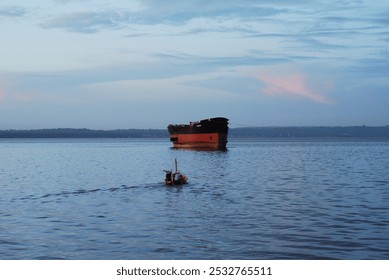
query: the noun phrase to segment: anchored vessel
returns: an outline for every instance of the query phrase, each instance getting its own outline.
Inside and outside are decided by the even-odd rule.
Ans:
[[[216,117],[214,118],[206,119],[195,122],[191,122],[188,124],[183,124],[175,125],[171,124],[167,127],[170,134],[170,139],[173,143],[174,148],[195,149],[225,150],[226,148],[228,132],[228,119],[223,117]]]

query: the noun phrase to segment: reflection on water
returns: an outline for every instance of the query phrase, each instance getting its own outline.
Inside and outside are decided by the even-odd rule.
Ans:
[[[171,149],[169,141],[161,140],[0,140],[0,176],[1,184],[0,209],[0,259],[389,259],[389,156],[389,142],[283,141],[230,141],[227,151],[196,151]],[[177,187],[165,187],[163,169],[174,169],[174,158],[178,159],[180,168],[189,178],[189,184]]]

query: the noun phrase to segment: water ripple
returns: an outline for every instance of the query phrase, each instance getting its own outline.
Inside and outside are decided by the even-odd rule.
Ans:
[[[0,209],[0,259],[385,259],[389,259],[389,174],[389,157],[389,143],[362,142],[278,141],[246,141],[234,142],[227,152],[215,153],[169,149],[164,141],[156,142],[101,140],[71,142],[35,142],[8,144],[7,149],[2,149],[2,158],[7,165],[0,163],[2,190]],[[171,188],[163,184],[163,169],[170,168],[174,158],[178,158],[181,170],[189,176],[189,185]]]

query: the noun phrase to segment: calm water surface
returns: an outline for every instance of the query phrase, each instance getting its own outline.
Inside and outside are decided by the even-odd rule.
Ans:
[[[168,140],[99,140],[38,139],[34,140],[0,140],[0,259],[389,259],[389,142],[361,141],[244,141],[230,140],[227,152],[206,152],[171,149]],[[174,158],[178,159],[180,169],[188,175],[190,183],[182,187],[167,187],[163,184],[164,170],[174,168]]]

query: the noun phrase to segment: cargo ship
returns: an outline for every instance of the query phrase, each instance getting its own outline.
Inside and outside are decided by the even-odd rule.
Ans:
[[[226,148],[228,132],[228,119],[223,117],[218,117],[214,118],[206,119],[186,124],[181,124],[175,125],[171,124],[167,127],[170,134],[170,139],[173,143],[173,147],[180,149],[194,149],[225,150]]]

